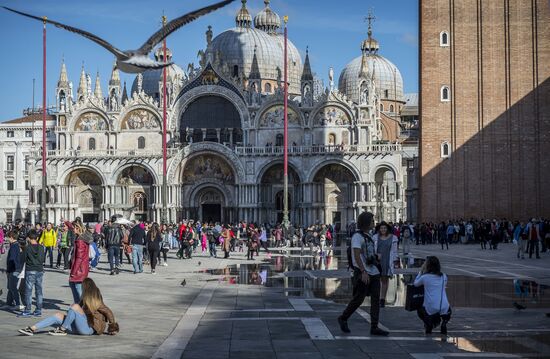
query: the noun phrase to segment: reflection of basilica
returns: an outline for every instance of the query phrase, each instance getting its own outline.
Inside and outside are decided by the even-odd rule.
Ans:
[[[206,34],[206,51],[200,51],[200,68],[190,64],[186,71],[174,64],[167,68],[168,138],[168,217],[171,222],[187,217],[205,220],[276,222],[282,219],[282,175],[283,110],[282,79],[283,59],[279,17],[268,5],[253,20],[244,1],[236,17],[236,26],[214,37],[210,26]],[[400,141],[400,113],[405,104],[402,79],[398,69],[389,61],[378,54],[379,46],[369,26],[368,38],[361,44],[361,54],[347,65],[340,75],[338,89],[334,89],[332,70],[329,90],[319,89],[319,81],[312,72],[307,51],[304,62],[295,46],[289,42],[289,148],[291,222],[298,224],[308,224],[316,221],[346,224],[362,210],[374,211],[379,219],[394,220],[405,219],[405,166]],[[162,171],[162,70],[148,71],[137,76],[128,97],[116,69],[112,72],[105,99],[97,76],[93,93],[88,75],[83,70],[75,98],[63,63],[56,91],[58,109],[55,115],[55,149],[48,153],[49,218],[56,221],[80,215],[86,221],[100,220],[118,213],[134,218],[160,220]],[[31,189],[31,213],[39,209],[38,195],[41,185],[39,156],[35,155]],[[163,61],[161,48],[154,53],[158,60]]]

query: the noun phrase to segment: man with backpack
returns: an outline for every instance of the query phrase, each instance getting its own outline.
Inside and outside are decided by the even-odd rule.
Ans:
[[[363,302],[366,296],[370,296],[371,335],[384,336],[388,336],[388,332],[378,327],[379,320],[380,298],[380,272],[381,268],[379,259],[375,252],[375,244],[369,233],[373,226],[373,214],[369,212],[362,212],[357,219],[357,225],[358,231],[353,234],[351,241],[351,245],[348,249],[348,262],[353,271],[352,283],[353,287],[353,297],[346,308],[338,319],[341,330],[345,333],[350,333],[347,321],[352,314],[358,309]]]
[[[110,223],[105,230],[106,244],[108,252],[108,258],[111,272],[110,275],[119,274],[119,268],[120,248],[122,241],[123,236],[123,232],[121,227],[117,222],[116,224],[117,217],[113,216]]]

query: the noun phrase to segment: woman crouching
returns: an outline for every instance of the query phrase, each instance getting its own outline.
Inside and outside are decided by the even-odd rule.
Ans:
[[[441,334],[447,335],[447,324],[451,316],[451,309],[447,297],[445,289],[447,282],[447,276],[441,272],[441,266],[438,258],[434,256],[428,256],[414,282],[414,286],[419,287],[424,285],[424,297],[423,306],[417,312],[420,319],[424,322],[425,334],[431,334],[433,329],[441,323]]]
[[[106,332],[110,335],[114,335],[118,333],[119,327],[111,310],[105,305],[100,291],[92,279],[87,278],[82,281],[83,293],[79,304],[72,304],[70,308],[66,314],[59,312],[54,315],[43,320],[32,326],[18,330],[22,334],[31,336],[42,329],[51,326],[56,328],[48,333],[57,336],[67,335],[68,330],[72,334],[84,335],[103,334]]]

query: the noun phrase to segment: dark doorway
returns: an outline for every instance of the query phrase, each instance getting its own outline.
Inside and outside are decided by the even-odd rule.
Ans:
[[[83,213],[82,216],[82,222],[85,223],[95,223],[99,222],[99,214],[93,213]]]
[[[202,204],[202,219],[203,223],[208,222],[221,222],[221,204]]]

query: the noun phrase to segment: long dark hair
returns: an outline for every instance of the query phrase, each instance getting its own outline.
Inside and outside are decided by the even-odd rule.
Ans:
[[[150,239],[151,241],[155,241],[159,235],[159,231],[160,232],[158,223],[154,222],[152,226],[150,231],[151,235]]]
[[[425,269],[425,273],[428,274],[434,274],[440,276],[442,275],[440,262],[438,258],[435,256],[429,256],[426,258]]]

